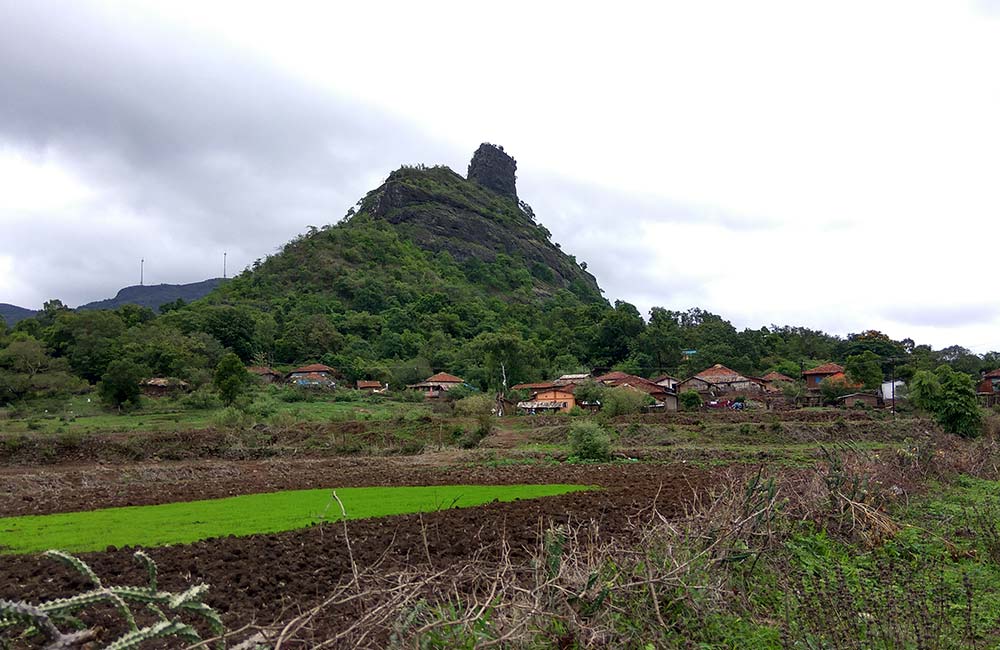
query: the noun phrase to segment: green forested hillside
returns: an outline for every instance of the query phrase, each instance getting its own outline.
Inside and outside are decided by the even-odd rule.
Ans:
[[[230,325],[243,321],[244,332],[218,337],[246,358],[256,355],[284,364],[319,358],[351,375],[408,382],[442,367],[464,372],[472,381],[487,382],[502,362],[504,369],[521,377],[557,369],[569,371],[595,361],[614,361],[594,354],[595,326],[612,310],[591,275],[550,241],[550,233],[534,220],[530,208],[463,178],[446,167],[403,168],[392,173],[383,185],[366,195],[341,223],[313,230],[288,243],[280,253],[260,262],[208,297],[204,304],[167,317],[189,331],[200,326],[187,318],[233,310],[232,318],[219,319]]]
[[[176,377],[197,385],[206,383],[227,348],[247,363],[283,366],[318,361],[339,369],[349,381],[366,377],[402,386],[444,369],[482,388],[535,380],[567,372],[611,367],[647,377],[666,372],[683,378],[718,362],[749,375],[775,370],[796,378],[802,368],[871,352],[885,374],[905,378],[943,363],[971,376],[1000,364],[1000,354],[976,355],[956,345],[938,352],[910,340],[894,341],[880,332],[863,332],[843,338],[800,327],[764,327],[739,331],[723,317],[696,308],[681,312],[654,307],[646,319],[628,302],[608,303],[586,266],[561,250],[527,204],[517,200],[513,160],[499,148],[484,144],[473,159],[468,179],[445,167],[405,167],[391,173],[383,184],[363,197],[338,224],[311,229],[192,305],[179,301],[160,306],[159,313],[133,304],[110,310],[72,312],[53,299],[34,317],[23,320],[9,331],[0,325],[0,403],[56,395],[104,377],[113,361],[122,361],[118,375]]]

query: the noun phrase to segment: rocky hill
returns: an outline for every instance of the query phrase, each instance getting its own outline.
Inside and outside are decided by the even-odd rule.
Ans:
[[[403,167],[391,173],[383,184],[363,197],[340,223],[311,231],[286,245],[281,252],[259,263],[220,292],[218,297],[268,299],[270,291],[280,287],[285,298],[288,292],[335,295],[350,308],[378,309],[366,287],[378,286],[376,303],[395,297],[404,302],[442,288],[457,297],[494,296],[517,302],[528,302],[567,291],[583,302],[607,304],[594,277],[551,241],[551,233],[537,221],[529,205],[516,199],[515,175],[516,162],[500,148],[485,143],[475,154],[466,179],[446,166]]]
[[[514,159],[494,145],[483,144],[474,155],[467,179],[445,166],[403,167],[391,173],[383,184],[365,195],[338,224],[313,229],[285,245],[280,252],[258,263],[207,297],[206,308],[228,306],[271,315],[275,325],[256,326],[275,333],[274,358],[280,362],[316,357],[315,350],[329,350],[331,365],[352,363],[354,359],[387,359],[432,358],[434,367],[441,367],[471,339],[504,330],[545,345],[555,336],[566,340],[544,354],[579,358],[594,333],[572,333],[595,325],[610,308],[596,281],[574,257],[561,251],[527,205],[517,199]]]

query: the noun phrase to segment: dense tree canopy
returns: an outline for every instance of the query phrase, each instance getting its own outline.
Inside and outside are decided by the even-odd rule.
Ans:
[[[561,252],[527,210],[466,181],[447,169],[395,171],[389,184],[365,197],[344,222],[306,232],[198,302],[164,304],[159,313],[130,305],[111,311],[71,311],[58,300],[49,300],[35,317],[21,321],[10,331],[0,326],[0,402],[31,399],[104,381],[104,386],[136,375],[180,378],[196,386],[210,383],[224,355],[231,353],[241,362],[288,367],[318,361],[337,368],[348,381],[368,377],[403,387],[440,370],[456,374],[484,390],[573,372],[618,369],[646,377],[667,373],[684,379],[718,362],[752,377],[776,371],[798,380],[803,370],[828,361],[844,364],[850,378],[872,389],[890,375],[915,380],[943,364],[970,381],[1000,365],[1000,354],[977,355],[957,345],[938,351],[909,339],[897,341],[874,329],[841,337],[803,327],[774,325],[740,330],[722,316],[697,308],[680,312],[656,306],[645,316],[624,300],[609,303],[576,259]]]

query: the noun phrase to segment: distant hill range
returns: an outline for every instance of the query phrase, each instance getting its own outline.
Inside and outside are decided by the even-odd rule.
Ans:
[[[146,307],[157,311],[161,305],[182,299],[186,302],[191,302],[202,298],[225,281],[221,278],[214,278],[205,281],[183,284],[137,285],[122,288],[114,298],[91,302],[77,307],[77,309],[84,310],[115,309],[126,304],[133,304]],[[21,320],[35,316],[36,311],[5,303],[0,303],[0,315],[9,327]]]
[[[0,303],[0,317],[6,322],[8,326],[12,325],[21,320],[34,316],[36,312],[32,310],[6,303]]]

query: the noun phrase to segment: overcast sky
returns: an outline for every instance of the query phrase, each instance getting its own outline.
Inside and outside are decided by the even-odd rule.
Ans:
[[[1000,348],[1000,294],[993,283],[1000,187],[1000,0],[788,2],[524,3],[344,3],[147,2],[109,3],[0,0],[0,301],[35,308],[51,297],[73,305],[107,297],[138,280],[139,258],[145,258],[146,284],[190,282],[221,275],[223,250],[233,274],[310,226],[335,222],[400,163],[446,164],[464,175],[470,155],[482,140],[502,144],[518,161],[518,189],[564,250],[587,262],[609,298],[676,309],[698,306],[722,314],[740,328],[793,323],[842,334],[873,328],[940,347],[959,343],[980,352]]]

